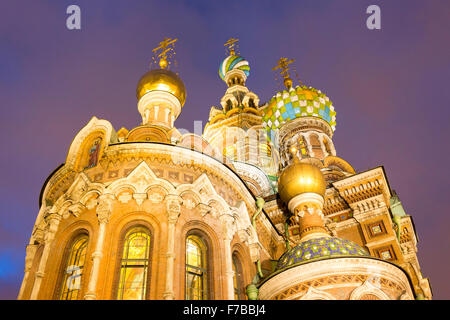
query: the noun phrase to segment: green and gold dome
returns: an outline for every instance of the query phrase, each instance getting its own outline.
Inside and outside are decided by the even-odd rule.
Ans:
[[[294,87],[290,86],[289,89],[281,91],[272,97],[268,105],[263,111],[263,125],[271,137],[271,131],[278,129],[284,124],[297,118],[304,117],[316,117],[325,120],[330,126],[333,132],[334,132],[336,125],[336,113],[333,105],[329,98],[319,90],[305,86],[298,86]]]

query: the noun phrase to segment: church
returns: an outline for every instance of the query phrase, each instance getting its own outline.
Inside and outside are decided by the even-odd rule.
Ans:
[[[219,76],[227,86],[219,106],[211,106],[208,122],[201,134],[182,133],[173,124],[183,110],[187,95],[183,81],[171,68],[176,39],[165,38],[155,50],[151,68],[139,79],[136,90],[137,108],[143,122],[134,128],[115,130],[109,121],[94,117],[77,134],[69,147],[65,163],[56,168],[45,181],[39,197],[39,210],[26,251],[24,275],[18,298],[24,300],[266,300],[426,300],[433,298],[430,283],[422,274],[417,256],[417,238],[412,217],[406,213],[382,166],[359,172],[337,154],[332,136],[336,128],[336,110],[330,98],[319,89],[295,83],[291,77],[290,59],[280,58],[274,70],[280,72],[285,89],[275,93],[268,103],[260,104],[260,98],[245,85],[250,73],[250,64],[238,51],[237,40],[232,38],[226,43],[227,55],[219,67]]]

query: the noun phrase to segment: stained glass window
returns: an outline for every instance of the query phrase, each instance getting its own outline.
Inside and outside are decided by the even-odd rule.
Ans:
[[[233,263],[232,265],[234,274],[233,278],[234,292],[234,296],[235,300],[239,300],[242,299],[242,285],[241,287],[242,280],[242,276],[241,272],[240,263],[236,255],[232,256]]]
[[[124,244],[120,268],[120,275],[117,299],[122,300],[144,300],[146,296],[149,259],[150,241],[150,236],[148,230],[142,227],[135,227],[126,234]]]
[[[88,239],[87,235],[83,234],[76,238],[72,244],[69,251],[67,260],[65,265],[64,274],[61,286],[60,300],[76,300],[81,299],[81,282],[84,269]]]
[[[186,300],[204,300],[208,299],[207,284],[206,253],[206,246],[203,240],[199,237],[195,235],[191,235],[187,237],[186,244]]]

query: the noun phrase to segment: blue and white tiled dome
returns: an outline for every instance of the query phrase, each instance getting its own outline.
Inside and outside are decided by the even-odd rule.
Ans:
[[[280,270],[304,263],[317,260],[339,257],[358,256],[370,257],[369,253],[364,249],[362,247],[351,241],[334,237],[323,237],[319,238],[316,238],[305,241],[292,248],[283,254],[278,261],[276,271]]]

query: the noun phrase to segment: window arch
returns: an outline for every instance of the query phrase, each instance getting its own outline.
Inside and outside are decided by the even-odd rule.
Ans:
[[[119,300],[145,300],[148,289],[147,286],[148,280],[150,253],[150,232],[146,227],[138,226],[130,229],[125,235],[122,253],[122,258],[120,262],[120,273],[118,285],[117,298]]]
[[[207,254],[207,246],[204,240],[200,236],[193,234],[187,236],[186,241],[186,263],[185,261],[186,281],[185,296],[186,300],[208,300],[208,285]]]
[[[232,265],[233,271],[234,273],[233,278],[234,296],[235,300],[240,300],[244,299],[243,280],[242,268],[241,263],[236,253],[235,252],[232,256]]]
[[[72,242],[68,251],[67,258],[63,272],[65,273],[62,278],[61,287],[59,298],[61,300],[76,300],[81,299],[81,290],[82,278],[84,273],[88,240],[89,240],[88,235],[83,233],[75,238]]]

